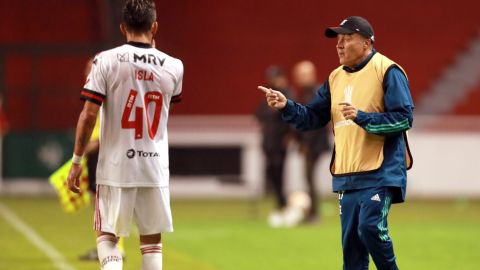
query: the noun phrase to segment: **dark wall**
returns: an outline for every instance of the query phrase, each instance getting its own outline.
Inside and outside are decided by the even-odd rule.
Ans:
[[[318,67],[319,80],[326,80],[330,72],[339,65],[335,47],[335,41],[324,37],[325,28],[339,25],[346,17],[355,15],[367,18],[374,28],[376,39],[375,48],[404,67],[410,80],[412,94],[415,100],[428,88],[430,84],[478,32],[480,2],[471,0],[457,1],[410,0],[402,1],[274,1],[234,0],[230,1],[213,0],[209,1],[168,1],[159,5],[160,17],[159,49],[183,60],[185,65],[184,100],[182,105],[175,108],[175,113],[188,114],[250,114],[263,96],[255,87],[264,84],[263,77],[265,68],[271,64],[279,64],[290,69],[298,60],[311,59]]]
[[[255,87],[264,84],[264,70],[271,64],[278,64],[290,69],[295,62],[306,59],[312,60],[317,66],[319,79],[324,82],[332,70],[339,65],[335,50],[335,40],[324,38],[324,28],[337,25],[348,16],[357,15],[367,18],[374,28],[376,39],[375,48],[404,67],[410,80],[412,94],[415,101],[431,83],[477,33],[480,17],[478,13],[480,2],[472,0],[464,0],[460,6],[457,1],[378,1],[267,1],[239,0],[223,1],[217,0],[201,1],[186,0],[182,1],[157,1],[158,20],[160,28],[156,36],[157,48],[184,61],[185,71],[183,101],[173,109],[172,114],[251,114],[264,95]],[[84,0],[14,1],[0,0],[2,8],[0,19],[0,38],[2,69],[2,89],[7,117],[13,130],[54,130],[61,131],[74,128],[82,105],[77,97],[83,85],[83,71],[86,60],[101,49],[122,44],[111,37],[119,34],[117,25],[111,25],[115,18],[108,10],[103,4],[116,1]]]

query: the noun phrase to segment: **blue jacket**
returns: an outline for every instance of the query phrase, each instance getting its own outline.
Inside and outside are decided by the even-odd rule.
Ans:
[[[398,187],[396,194],[392,201],[394,203],[404,202],[405,198],[407,180],[405,144],[403,136],[405,132],[412,127],[413,121],[412,111],[414,107],[410,93],[408,80],[405,75],[397,66],[388,70],[383,83],[385,92],[384,98],[385,106],[385,113],[367,113],[359,110],[354,122],[368,132],[386,137],[384,148],[384,162],[378,171],[369,174],[338,177],[333,177],[333,192],[384,186]],[[330,121],[331,100],[328,79],[318,91],[313,101],[305,106],[289,100],[284,108],[280,110],[285,121],[294,125],[297,129],[302,131],[313,130],[327,125]],[[355,67],[355,71],[362,69],[376,52],[375,48],[365,60]],[[353,72],[350,68],[344,66],[343,69],[347,72]]]

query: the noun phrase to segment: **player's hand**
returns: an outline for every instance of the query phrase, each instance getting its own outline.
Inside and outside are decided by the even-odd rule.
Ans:
[[[280,109],[284,108],[286,106],[287,100],[286,98],[281,92],[270,89],[260,86],[257,88],[259,89],[266,93],[266,95],[267,101],[269,106],[273,108]]]
[[[69,174],[67,178],[68,182],[68,189],[75,193],[80,193],[80,177],[82,173],[82,169],[83,171],[81,164],[72,164]]]
[[[349,102],[343,101],[344,102],[339,102],[338,105],[344,105],[340,110],[342,113],[345,119],[349,120],[353,120],[357,117],[358,111],[358,110],[354,105]]]

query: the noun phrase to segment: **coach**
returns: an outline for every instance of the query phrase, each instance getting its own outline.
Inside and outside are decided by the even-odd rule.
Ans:
[[[264,88],[269,106],[280,109],[284,120],[302,131],[312,130],[325,126],[331,119],[335,137],[335,144],[330,169],[333,176],[333,191],[339,193],[344,270],[368,270],[370,253],[378,270],[389,270],[398,269],[391,239],[388,234],[387,217],[391,204],[404,202],[405,198],[407,178],[406,170],[411,168],[412,160],[408,145],[406,131],[412,127],[413,119],[412,110],[414,108],[405,71],[394,62],[373,49],[374,33],[370,24],[363,17],[348,17],[337,27],[328,28],[324,34],[330,38],[338,38],[336,47],[341,66],[333,71],[328,79],[318,91],[312,102],[304,106],[286,99],[280,92]]]

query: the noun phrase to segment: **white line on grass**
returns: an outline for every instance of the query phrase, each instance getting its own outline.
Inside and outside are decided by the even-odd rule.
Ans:
[[[57,268],[63,270],[76,270],[75,268],[68,264],[64,256],[60,253],[52,246],[47,242],[31,228],[26,224],[19,218],[7,207],[0,202],[0,215],[17,230],[23,234],[26,238],[48,257]]]

